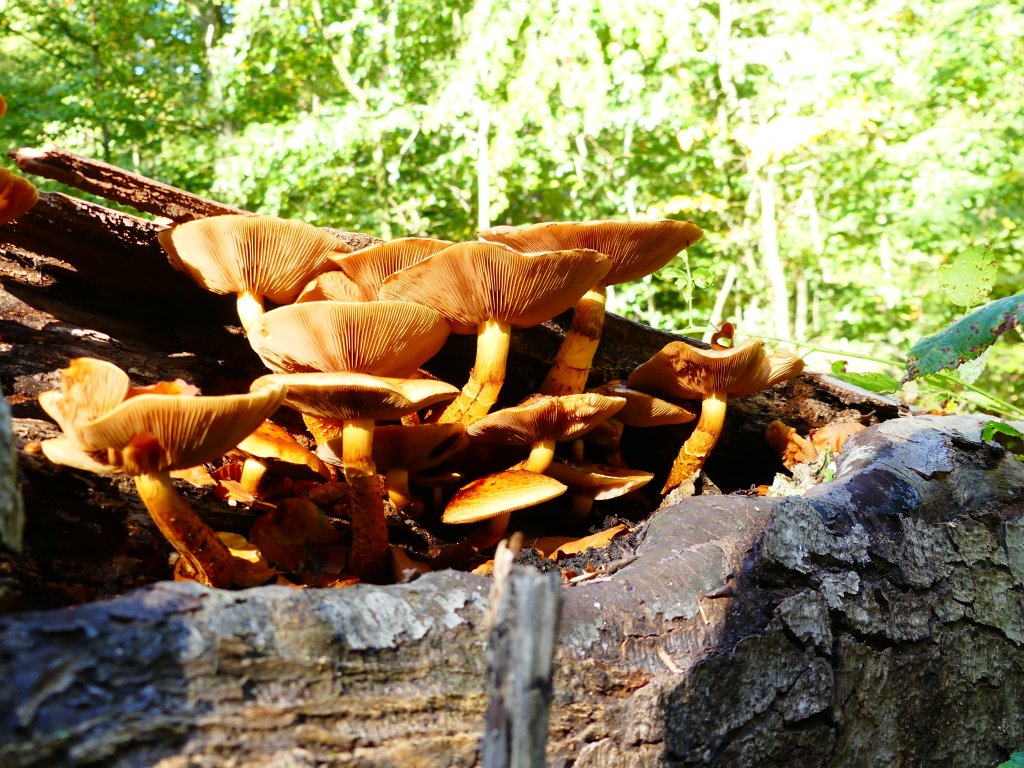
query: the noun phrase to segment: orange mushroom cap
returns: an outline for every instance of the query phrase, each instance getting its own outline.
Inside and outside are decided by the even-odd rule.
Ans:
[[[582,436],[617,413],[625,404],[625,399],[589,393],[575,395],[557,396],[536,396],[519,405],[502,409],[481,418],[467,427],[467,433],[472,439],[516,445],[528,445],[539,440],[550,439],[557,441],[571,440]]]
[[[369,247],[336,259],[337,270],[321,274],[305,287],[296,302],[320,300],[349,301],[370,301],[376,299],[379,288],[384,279],[398,271],[419,262],[454,243],[450,241],[425,238],[403,238]]]
[[[285,306],[269,311],[254,322],[249,331],[249,343],[268,367],[279,373],[347,371],[397,377],[409,375],[439,350],[450,332],[450,325],[439,312],[431,308],[407,302],[389,301],[354,302],[317,301]]]
[[[38,194],[31,182],[5,169],[0,169],[0,225],[12,222],[33,207],[38,200]]]
[[[605,286],[632,281],[656,271],[668,263],[680,252],[699,240],[703,234],[701,228],[692,222],[663,219],[654,221],[624,221],[602,220],[583,222],[548,222],[519,226],[500,226],[478,231],[478,235],[484,240],[502,243],[522,252],[551,251],[566,249],[592,249],[605,254],[611,259],[611,268],[602,281]]]
[[[450,524],[462,524],[483,521],[529,507],[557,497],[567,491],[567,486],[548,476],[524,470],[513,469],[484,476],[463,487],[452,496],[442,516],[442,522]]]
[[[701,399],[712,393],[723,393],[731,397],[739,397],[761,391],[797,375],[803,370],[803,361],[785,349],[777,349],[770,355],[765,354],[761,339],[750,339],[742,344],[722,349],[699,349],[681,341],[671,342],[649,360],[638,367],[627,379],[628,386],[653,394],[671,399]]]
[[[332,256],[350,250],[348,245],[331,233],[307,223],[270,216],[222,215],[189,221],[160,232],[158,238],[174,268],[187,273],[199,286],[218,294],[250,292],[278,304],[292,303],[307,283],[317,274],[335,268]]]
[[[494,319],[516,327],[526,327],[539,324],[569,308],[588,290],[603,278],[610,266],[607,257],[595,251],[582,249],[524,255],[500,245],[480,242],[466,242],[453,245],[420,262],[391,275],[380,285],[379,298],[414,302],[435,308],[451,322],[453,333],[475,334],[484,320]]]
[[[254,392],[266,387],[274,388],[283,385],[287,387],[285,404],[303,413],[327,419],[344,420],[368,419],[377,420],[394,420],[425,407],[452,399],[459,390],[443,381],[428,379],[396,379],[351,372],[272,374],[257,378],[250,387]]]

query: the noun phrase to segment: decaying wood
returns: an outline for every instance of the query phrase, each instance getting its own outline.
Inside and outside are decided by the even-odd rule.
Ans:
[[[16,552],[21,553],[24,522],[24,506],[18,483],[17,460],[18,455],[15,445],[9,406],[2,397],[2,389],[0,389],[0,545]]]
[[[602,581],[564,588],[547,756],[553,766],[874,766],[950,765],[994,765],[1024,742],[1024,599],[1024,525],[1019,494],[1024,466],[999,448],[980,442],[977,419],[926,417],[889,421],[854,436],[833,483],[796,498],[700,497],[660,511],[652,518],[634,561]],[[217,592],[186,584],[158,584],[111,601],[66,610],[8,616],[0,624],[0,763],[13,766],[108,765],[222,766],[339,765],[479,766],[478,742],[484,711],[486,578],[449,571],[429,574],[410,584],[329,591],[263,588],[240,593]]]
[[[634,553],[603,575],[563,588],[546,756],[552,766],[993,766],[1024,744],[1024,556],[1024,464],[980,437],[981,419],[898,415],[898,405],[807,375],[767,394],[731,402],[719,465],[707,469],[742,489],[756,480],[739,470],[764,466],[756,439],[769,419],[780,418],[801,430],[843,417],[870,423],[840,456],[836,480],[799,497],[701,496],[662,509],[652,516]],[[41,606],[109,594],[110,599],[58,610],[13,612],[0,620],[0,762],[6,766],[478,766],[485,711],[487,578],[451,571],[430,573],[408,584],[329,590],[264,588],[232,593],[152,580],[165,548],[124,482],[53,467],[31,451],[32,440],[54,433],[34,400],[72,356],[93,355],[117,362],[140,382],[182,376],[212,393],[243,390],[263,370],[237,330],[230,301],[204,294],[170,269],[153,240],[158,225],[58,195],[45,195],[39,207],[0,233],[0,379],[14,416],[27,507],[26,557],[0,561],[0,604]],[[598,368],[601,376],[627,370],[672,337],[610,318]],[[559,339],[558,322],[517,334],[508,398],[539,381]],[[193,502],[221,528],[245,514],[192,491]],[[454,339],[439,364],[465,372],[472,355]],[[646,431],[627,452],[678,439],[678,429]],[[13,598],[3,592],[12,566],[32,577]],[[73,558],[84,547],[94,559],[85,567]]]
[[[481,760],[483,768],[544,768],[546,739],[549,719],[548,712],[552,691],[552,663],[561,604],[561,580],[556,573],[540,573],[531,568],[513,565],[514,552],[502,542],[495,553],[493,581],[489,597],[486,691],[488,700],[481,743]]]

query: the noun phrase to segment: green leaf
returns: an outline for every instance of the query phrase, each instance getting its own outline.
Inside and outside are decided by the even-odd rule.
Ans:
[[[880,373],[846,373],[846,361],[840,360],[832,364],[832,375],[836,378],[845,382],[879,394],[891,394],[900,388],[900,382],[892,376]]]
[[[914,344],[907,356],[907,374],[901,383],[913,380],[923,375],[954,368],[966,361],[976,358],[997,340],[999,336],[1024,321],[1024,293],[993,301],[966,316],[941,332],[924,338]]]
[[[998,768],[1024,768],[1024,752],[1016,752],[1011,755],[1009,760],[996,767]]]
[[[692,273],[692,279],[696,287],[705,290],[715,285],[716,281],[714,273],[706,269],[695,269]]]
[[[981,435],[983,440],[998,443],[1008,450],[1012,452],[1020,459],[1024,460],[1024,434],[1010,425],[997,421],[988,421],[983,426]],[[1024,768],[1024,753],[1016,753],[1022,757],[1020,765]]]
[[[995,282],[998,269],[998,262],[987,246],[977,246],[958,254],[950,263],[942,265],[939,270],[939,281],[941,289],[951,303],[965,307],[974,307],[988,300]]]

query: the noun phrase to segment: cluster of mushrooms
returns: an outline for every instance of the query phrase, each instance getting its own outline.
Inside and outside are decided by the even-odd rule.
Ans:
[[[41,446],[52,461],[102,473],[130,474],[157,525],[180,556],[174,574],[217,587],[252,586],[295,571],[285,555],[275,556],[274,536],[250,536],[259,553],[213,531],[173,489],[171,472],[218,461],[226,454],[247,456],[240,474],[221,483],[234,488],[236,500],[267,498],[269,456],[260,443],[288,444],[295,457],[338,493],[310,493],[297,515],[312,519],[322,514],[312,501],[330,504],[351,522],[347,548],[338,569],[349,580],[380,582],[391,578],[395,549],[389,546],[389,525],[467,526],[460,539],[468,552],[481,553],[505,536],[512,513],[564,495],[568,519],[585,520],[594,501],[627,493],[650,481],[652,473],[624,466],[616,447],[624,428],[698,421],[670,471],[663,493],[698,473],[720,434],[728,398],[754,393],[799,374],[803,362],[785,349],[766,354],[757,338],[734,346],[728,323],[705,351],[678,341],[668,345],[624,380],[585,390],[604,321],[606,288],[655,272],[703,234],[694,223],[673,220],[564,222],[487,229],[469,243],[407,237],[354,252],[329,230],[273,216],[226,215],[186,222],[159,233],[170,263],[208,291],[236,295],[239,319],[252,348],[271,372],[253,381],[249,393],[206,398],[180,380],[135,388],[122,370],[104,361],[77,358],[62,373],[62,388],[40,395],[40,404],[64,432]],[[538,324],[574,307],[573,323],[539,392],[517,405],[493,411],[504,382],[511,330]],[[462,390],[422,369],[452,334],[477,334],[475,361]],[[316,446],[315,455],[268,419],[282,404],[299,412]],[[290,517],[278,511],[276,539],[287,538]]]

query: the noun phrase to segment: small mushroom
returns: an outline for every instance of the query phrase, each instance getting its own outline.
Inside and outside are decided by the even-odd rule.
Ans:
[[[572,323],[560,347],[548,376],[540,388],[540,393],[555,395],[579,393],[584,390],[603,327],[607,286],[633,281],[657,271],[683,250],[699,240],[703,231],[690,221],[665,220],[652,221],[628,221],[548,222],[517,227],[501,226],[479,231],[478,236],[485,240],[502,243],[520,252],[553,251],[567,249],[592,249],[607,255],[611,261],[611,267],[600,283],[591,288],[575,305]]]
[[[260,481],[274,462],[302,466],[329,481],[335,478],[334,472],[322,459],[299,443],[288,430],[270,421],[266,421],[240,442],[232,452],[241,454],[244,458],[239,482],[243,493],[249,498],[256,498]]]
[[[479,242],[466,242],[451,246],[418,263],[396,273],[384,280],[379,293],[380,299],[409,301],[436,308],[452,323],[452,333],[478,334],[476,359],[468,381],[459,396],[441,415],[439,421],[469,424],[487,413],[496,401],[504,380],[511,329],[540,324],[570,307],[606,274],[610,264],[606,257],[595,251],[582,249],[524,255],[499,245]]]
[[[517,406],[502,409],[486,415],[469,426],[467,432],[471,439],[487,442],[496,442],[513,445],[530,445],[530,456],[514,468],[543,473],[553,460],[556,443],[581,437],[616,414],[626,403],[625,398],[611,397],[592,393],[561,396],[536,396]]]
[[[797,464],[812,462],[818,458],[818,452],[816,446],[809,440],[800,436],[794,428],[790,427],[780,420],[776,419],[769,423],[765,429],[765,439],[770,448],[778,455],[784,467],[788,470],[792,470]]]
[[[720,343],[723,337],[731,342],[734,331],[732,323],[724,323],[721,331],[714,335],[711,350],[702,350],[683,342],[672,342],[635,370],[626,381],[629,386],[657,395],[677,399],[702,399],[701,414],[694,431],[680,449],[662,492],[671,490],[700,470],[721,434],[728,398],[753,394],[796,376],[803,371],[803,361],[785,349],[776,349],[770,356],[765,353],[761,339],[751,339],[737,346],[727,346]]]
[[[573,490],[568,517],[570,521],[577,523],[582,522],[590,513],[593,502],[621,497],[646,485],[653,477],[653,473],[622,467],[604,465],[555,462],[544,473],[563,483]]]
[[[379,579],[388,564],[388,536],[383,498],[384,490],[373,459],[374,420],[394,420],[427,406],[452,399],[459,390],[445,382],[428,379],[395,379],[350,372],[271,374],[257,379],[251,386],[254,392],[266,387],[287,386],[285,404],[305,414],[342,422],[341,444],[343,472],[350,489],[352,529],[352,546],[348,567],[350,572],[364,579]]]
[[[478,478],[457,491],[450,500],[442,516],[442,522],[448,524],[465,524],[486,521],[487,525],[473,532],[468,539],[470,545],[478,549],[484,549],[498,542],[505,533],[512,512],[533,506],[557,497],[566,492],[567,486],[551,477],[522,469],[511,469]]]
[[[620,446],[624,426],[639,427],[651,427],[687,423],[696,419],[697,414],[685,407],[626,386],[623,381],[612,381],[588,391],[604,395],[624,398],[627,404],[611,419],[597,427],[590,435],[590,442],[601,445],[607,452],[606,461],[610,463],[621,463]],[[574,444],[574,458],[582,463],[583,457],[582,441]]]
[[[0,169],[0,225],[6,224],[15,220],[34,206],[38,200],[38,194],[33,184],[24,178],[5,169]]]
[[[232,448],[280,405],[286,392],[282,386],[271,387],[260,393],[213,397],[151,393],[126,398],[129,387],[127,376],[113,365],[93,359],[78,359],[62,372],[62,389],[41,395],[40,405],[63,428],[65,436],[42,442],[43,452],[51,461],[86,469],[93,463],[132,476],[141,497],[159,530],[190,566],[198,581],[214,587],[251,586],[267,578],[266,570],[255,571],[243,560],[232,557],[224,543],[174,490],[169,472],[214,460]]]
[[[157,237],[174,268],[184,272],[203,288],[218,294],[236,294],[239,318],[246,332],[264,312],[264,299],[279,304],[290,304],[315,275],[336,268],[333,257],[350,250],[349,246],[330,232],[306,223],[271,216],[223,215],[189,221],[160,232]]]
[[[454,243],[450,241],[425,238],[402,238],[363,249],[336,259],[338,270],[323,273],[312,280],[303,290],[296,302],[323,300],[354,302],[375,300],[380,286],[384,279],[398,271],[419,262]]]

